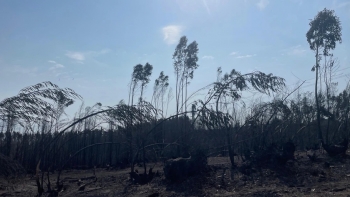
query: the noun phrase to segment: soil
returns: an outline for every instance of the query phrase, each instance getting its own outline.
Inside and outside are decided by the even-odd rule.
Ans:
[[[296,152],[294,161],[288,161],[285,167],[277,166],[270,166],[259,168],[253,167],[242,172],[242,161],[237,157],[237,167],[231,171],[229,160],[227,157],[212,157],[208,158],[208,171],[196,176],[190,177],[180,183],[173,183],[165,179],[163,171],[163,163],[151,164],[147,166],[154,166],[154,172],[158,172],[158,176],[154,177],[150,183],[144,185],[134,184],[130,181],[129,174],[129,169],[110,169],[104,168],[85,170],[64,170],[61,175],[62,187],[58,192],[58,196],[97,196],[101,197],[108,196],[137,196],[141,197],[174,196],[263,196],[267,197],[288,196],[350,196],[350,156],[343,157],[331,158],[324,153],[317,153],[317,157],[316,161],[311,161],[307,156],[305,152]],[[34,175],[27,175],[22,177],[4,177],[0,178],[0,196],[37,196],[37,189]],[[57,176],[57,172],[53,172],[50,176],[51,185],[55,186]],[[141,174],[143,171],[143,167],[136,167]],[[231,181],[231,173],[233,173],[234,179]],[[49,193],[45,192],[43,196],[49,196]],[[48,190],[45,183],[44,191]]]

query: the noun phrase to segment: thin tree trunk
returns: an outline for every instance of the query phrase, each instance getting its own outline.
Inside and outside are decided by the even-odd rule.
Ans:
[[[320,109],[318,97],[318,93],[317,89],[318,91],[317,85],[318,87],[318,77],[319,65],[318,56],[319,58],[318,49],[317,47],[316,56],[316,72],[315,89],[315,97],[317,112],[317,118],[318,134],[319,139],[321,142],[323,146],[324,143],[322,133],[321,126]]]

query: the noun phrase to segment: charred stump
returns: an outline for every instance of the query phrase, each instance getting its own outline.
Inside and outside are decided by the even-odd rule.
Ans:
[[[252,155],[248,157],[250,161],[256,164],[261,166],[264,165],[278,165],[282,166],[286,164],[288,160],[294,160],[294,158],[295,146],[293,142],[289,141],[280,146],[279,146],[274,143],[265,148],[260,148],[259,150],[255,151],[254,151]]]
[[[344,139],[341,143],[335,145],[331,145],[325,144],[322,140],[322,146],[328,154],[328,155],[332,157],[340,155],[343,156],[345,155],[348,148],[348,139]]]
[[[180,182],[186,179],[187,177],[197,175],[204,171],[206,171],[205,170],[207,166],[207,156],[204,154],[199,153],[194,156],[190,156],[189,158],[183,158],[169,159],[169,160],[165,162],[164,171],[165,177],[169,180],[173,181],[174,182]]]
[[[131,179],[134,183],[142,185],[145,184],[149,183],[153,178],[155,174],[153,171],[153,168],[150,168],[148,174],[147,173],[141,174],[139,174],[137,170],[136,170],[132,172],[130,172],[130,177]]]

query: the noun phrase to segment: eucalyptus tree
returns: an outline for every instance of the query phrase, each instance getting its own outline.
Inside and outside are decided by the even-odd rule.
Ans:
[[[144,65],[138,64],[135,66],[134,66],[132,75],[131,80],[129,96],[129,103],[132,107],[133,103],[133,101],[135,93],[135,91],[139,84],[139,79],[142,78],[143,66]],[[131,102],[130,100],[131,98]]]
[[[9,140],[8,143],[11,144],[10,132],[14,122],[13,121],[17,120],[36,121],[46,117],[53,117],[56,112],[54,104],[49,101],[57,102],[58,99],[79,99],[83,98],[72,90],[73,89],[65,88],[63,89],[56,85],[48,81],[29,86],[20,90],[18,95],[4,99],[5,100],[0,101],[0,119],[6,119],[8,123],[7,126],[7,135]]]
[[[198,58],[197,53],[198,55],[198,45],[196,41],[194,41],[188,45],[187,44],[188,39],[185,36],[181,37],[173,55],[175,75],[176,75],[176,107],[177,113],[179,113],[180,99],[181,95],[181,106],[185,105],[185,110],[186,112],[187,96],[187,89],[190,79],[193,79],[194,71],[199,65],[197,64]],[[184,111],[183,107],[181,107],[181,111]],[[185,94],[183,93],[185,88]]]
[[[44,82],[21,89],[18,95],[5,99],[0,102],[0,115],[1,119],[10,116],[12,120],[15,119],[19,120],[20,119],[28,121],[44,121],[48,118],[54,118],[55,111],[55,107],[52,101],[54,102],[58,100],[59,97],[69,99],[81,99],[81,96],[74,92],[72,89],[66,88],[63,89],[54,84],[50,82]],[[37,168],[38,170],[40,166],[40,162],[45,156],[47,159],[47,155],[43,155],[47,148],[42,148],[39,153],[40,160],[38,163]],[[37,173],[37,181],[39,194],[41,195],[42,191],[43,173],[41,179],[41,184],[40,184],[38,172]],[[43,136],[41,136],[40,149],[43,145]],[[11,148],[11,138],[9,136],[8,146]],[[8,132],[7,131],[8,136],[12,135],[11,134],[9,128],[7,128]],[[51,146],[51,143],[46,146],[46,147]],[[44,129],[45,123],[42,128]],[[8,155],[10,152],[8,150]]]
[[[151,64],[147,63],[144,66],[142,71],[140,75],[137,75],[139,78],[140,76],[139,81],[141,82],[140,86],[141,84],[141,90],[140,101],[144,100],[143,99],[143,96],[144,90],[149,82],[150,81],[150,77],[152,73],[153,67]]]
[[[197,64],[198,58],[197,53],[198,55],[198,45],[196,41],[193,41],[192,43],[188,45],[185,51],[186,55],[185,64],[184,74],[185,82],[185,111],[187,111],[187,101],[188,97],[187,96],[187,92],[188,86],[190,82],[188,81],[191,79],[193,79],[194,74],[194,70],[198,68],[199,65]]]
[[[63,115],[67,115],[64,110],[75,102],[74,101],[72,98],[65,97],[62,93],[58,93],[57,96],[57,98],[55,100],[55,110],[53,115],[54,127],[54,132],[58,132],[60,128],[61,125],[65,125],[60,121],[60,119],[62,116]]]
[[[128,141],[128,149],[129,147],[128,153],[129,157],[129,161],[131,164],[131,172],[134,172],[134,168],[133,164],[134,160],[133,156],[134,152],[133,143],[134,139],[133,138],[134,117],[135,113],[132,113],[134,112],[130,110],[133,108],[134,104],[133,102],[134,98],[135,90],[137,87],[139,83],[139,81],[142,77],[143,69],[143,65],[139,64],[135,65],[137,66],[134,66],[131,80],[129,96],[129,102],[128,113],[130,118],[127,119],[128,123],[126,128],[127,132],[126,133],[126,137]],[[130,104],[130,100],[131,98],[131,102]]]
[[[318,95],[318,82],[321,56],[323,55],[326,61],[326,57],[331,55],[329,52],[335,48],[337,42],[342,43],[342,35],[341,31],[342,29],[339,18],[335,15],[333,10],[329,10],[325,8],[325,9],[321,11],[316,15],[314,19],[309,22],[310,28],[306,34],[307,40],[310,46],[310,50],[311,48],[315,53],[316,64],[312,67],[312,71],[316,70],[315,89],[315,96],[317,112],[318,137],[323,145],[323,137],[321,127],[320,109],[320,105]]]
[[[185,62],[186,54],[187,40],[186,36],[182,36],[184,37],[181,37],[179,42],[177,46],[173,55],[174,65],[175,74],[176,80],[175,89],[176,109],[176,113],[178,114],[179,112],[181,88],[182,74],[183,76],[185,66]]]
[[[177,46],[173,55],[175,75],[176,77],[176,93],[175,98],[176,100],[177,128],[180,124],[180,122],[178,114],[183,111],[187,112],[187,91],[189,80],[193,78],[194,70],[198,68],[198,63],[197,65],[198,57],[197,58],[198,50],[198,45],[196,41],[193,41],[191,44],[187,45],[188,40],[186,36],[182,36]],[[183,143],[185,139],[183,138],[185,129],[185,122],[182,122],[180,132],[181,140]],[[187,117],[186,113],[184,113],[184,116]],[[181,152],[178,150],[178,154]]]
[[[146,87],[150,80],[150,77],[152,73],[153,67],[151,64],[147,63],[144,66],[140,64],[136,64],[138,65],[134,66],[132,76],[130,87],[131,87],[129,95],[129,98],[131,95],[131,105],[133,105],[133,101],[135,93],[136,88],[139,86],[141,88],[139,101],[143,101],[142,100],[144,89]]]
[[[213,83],[213,87],[209,91],[206,101],[200,101],[202,108],[199,112],[200,122],[208,128],[221,129],[225,131],[225,136],[229,153],[230,160],[233,168],[234,164],[234,150],[232,138],[234,130],[239,130],[242,126],[237,129],[234,117],[230,113],[227,104],[220,108],[220,103],[225,103],[229,98],[234,102],[241,100],[243,91],[254,90],[264,94],[270,95],[273,92],[281,91],[285,84],[283,78],[257,71],[252,73],[242,74],[234,69],[232,69],[230,73],[227,73],[221,76],[221,67],[218,70],[218,81]],[[212,104],[211,101],[215,101]]]
[[[155,81],[153,91],[153,96],[152,100],[154,100],[154,104],[155,108],[159,108],[159,101],[160,103],[161,115],[163,119],[164,117],[164,96],[166,92],[169,85],[169,78],[166,74],[165,76],[163,71],[162,70],[159,76]]]
[[[137,74],[138,79],[141,83],[141,92],[139,102],[140,107],[140,111],[141,123],[140,122],[141,128],[138,135],[139,139],[139,146],[143,147],[142,148],[142,153],[143,161],[144,171],[145,175],[146,173],[145,150],[145,140],[146,140],[143,135],[140,134],[142,133],[144,128],[143,127],[144,122],[143,117],[144,111],[144,105],[145,107],[148,103],[143,100],[143,95],[144,89],[147,85],[149,83],[151,74],[152,74],[153,66],[148,63],[147,62],[139,74]]]
[[[154,84],[153,91],[152,102],[154,103],[154,107],[156,111],[154,118],[154,125],[156,125],[158,121],[158,116],[160,115],[162,120],[163,118],[164,120],[164,96],[168,88],[169,84],[169,78],[166,74],[165,76],[163,71],[161,71],[158,78],[156,79]],[[157,143],[161,143],[164,142],[165,135],[164,134],[164,126],[162,125],[160,130],[159,132],[157,127],[156,129],[156,133],[155,131],[154,138]],[[163,151],[165,146],[162,144],[160,144],[157,150],[161,150],[160,151],[156,151],[157,153],[159,152],[162,154]]]
[[[143,110],[145,105],[148,105],[143,100],[143,96],[144,90],[149,82],[150,81],[150,77],[152,73],[153,67],[151,64],[147,63],[144,66],[140,64],[134,66],[130,87],[129,98],[129,102],[131,98],[131,104],[129,103],[131,106],[132,107],[134,103],[133,102],[134,97],[136,88],[140,87],[139,107],[139,111],[138,112],[141,119],[140,126],[141,124],[141,131],[142,129],[142,125],[143,121],[142,116]],[[130,115],[129,123],[128,126],[131,130],[128,132],[127,137],[128,135],[130,158],[130,162],[133,163],[133,127],[134,127],[133,123],[135,116],[131,111],[129,111]],[[138,141],[140,141],[140,135],[138,135]],[[131,172],[135,171],[134,170],[132,165]],[[140,131],[137,133],[140,134]]]
[[[7,115],[9,111],[13,111],[13,116],[17,118],[34,120],[38,117],[49,116],[53,116],[54,105],[48,101],[57,101],[58,96],[68,98],[81,99],[82,97],[69,88],[65,88],[63,89],[56,85],[48,81],[46,82],[38,83],[38,84],[24,88],[20,91],[18,95],[5,99],[0,102],[0,116],[3,117]]]

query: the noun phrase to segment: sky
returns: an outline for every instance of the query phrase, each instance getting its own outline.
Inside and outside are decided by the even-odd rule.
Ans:
[[[100,101],[104,106],[117,104],[121,99],[128,100],[128,85],[134,65],[149,63],[154,67],[151,81],[146,90],[146,99],[150,100],[154,82],[162,70],[169,77],[170,85],[175,91],[175,79],[172,55],[181,36],[186,36],[189,42],[197,41],[199,49],[199,65],[189,86],[189,93],[215,81],[217,68],[222,67],[223,72],[229,72],[233,69],[245,73],[258,70],[285,78],[287,87],[295,87],[297,82],[306,80],[303,90],[312,90],[315,74],[311,69],[315,61],[314,52],[310,50],[305,35],[309,28],[309,22],[324,8],[335,10],[335,14],[339,17],[342,25],[342,44],[338,44],[333,52],[340,66],[335,78],[341,91],[350,79],[350,0],[171,0],[142,0],[124,1],[106,0],[100,1],[90,0],[32,1],[12,0],[0,0],[0,100],[16,95],[24,87],[46,81],[50,81],[63,88],[67,87],[73,89],[84,98],[85,105],[91,106]],[[77,110],[77,106],[68,109],[71,114]],[[173,109],[174,103],[168,108]]]

